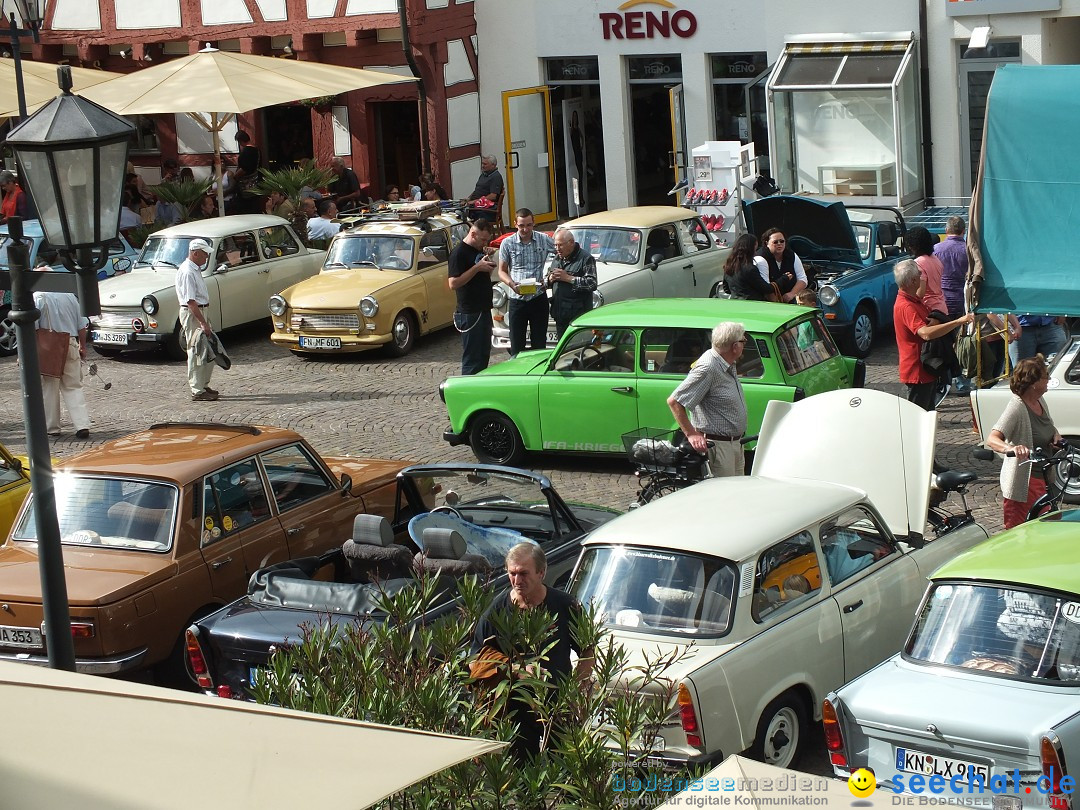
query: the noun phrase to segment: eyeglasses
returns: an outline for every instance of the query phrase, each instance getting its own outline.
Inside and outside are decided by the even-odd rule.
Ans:
[[[786,244],[786,240],[782,239],[772,239],[771,241],[770,239],[770,244]]]
[[[735,341],[736,344],[746,344],[749,342],[749,338],[745,336],[744,337],[740,339]]]

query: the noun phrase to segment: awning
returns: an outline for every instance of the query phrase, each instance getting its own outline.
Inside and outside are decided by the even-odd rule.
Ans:
[[[770,89],[781,90],[819,88],[890,87],[900,81],[906,57],[914,48],[914,36],[911,31],[899,34],[881,35],[864,35],[858,39],[840,35],[818,35],[814,37],[797,37],[788,41],[770,83]]]

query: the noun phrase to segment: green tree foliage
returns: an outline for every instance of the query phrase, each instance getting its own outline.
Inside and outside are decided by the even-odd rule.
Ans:
[[[582,611],[572,630],[579,648],[594,651],[593,675],[586,684],[572,678],[553,684],[543,675],[547,652],[552,646],[552,617],[545,612],[513,610],[491,618],[501,637],[513,639],[515,654],[499,665],[499,675],[480,684],[470,676],[472,636],[477,622],[497,595],[484,583],[471,576],[457,581],[458,605],[434,621],[424,619],[444,599],[445,579],[423,578],[418,588],[381,597],[388,621],[333,625],[327,621],[307,628],[301,644],[278,648],[251,687],[257,702],[347,718],[465,736],[510,741],[516,729],[506,710],[511,699],[530,704],[545,728],[541,755],[530,763],[519,763],[506,750],[459,764],[381,803],[386,810],[467,810],[595,808],[656,805],[678,790],[677,780],[690,778],[687,773],[659,773],[644,752],[653,750],[661,722],[679,722],[673,712],[676,684],[663,677],[666,669],[694,651],[690,649],[633,667],[590,607]],[[658,789],[632,795],[615,787],[659,775]],[[666,778],[671,789],[661,789]]]
[[[164,181],[158,185],[149,186],[149,190],[161,201],[176,205],[180,211],[182,223],[190,220],[203,197],[208,193],[214,182],[212,176],[201,180],[189,181]]]

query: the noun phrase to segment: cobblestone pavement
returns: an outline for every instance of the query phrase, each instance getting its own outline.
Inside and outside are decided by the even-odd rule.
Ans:
[[[83,382],[93,423],[90,441],[76,441],[69,424],[53,444],[53,456],[63,457],[158,422],[209,420],[248,424],[269,424],[295,429],[324,454],[384,457],[425,462],[474,459],[469,447],[450,447],[440,436],[449,424],[437,391],[440,381],[459,370],[460,346],[456,332],[449,329],[419,340],[412,355],[394,360],[376,352],[304,361],[269,343],[267,326],[227,331],[224,338],[234,364],[230,371],[215,370],[213,384],[223,395],[217,403],[193,403],[185,384],[185,363],[169,361],[156,352],[132,352],[111,360],[89,353],[100,374]],[[996,464],[974,460],[970,452],[975,444],[967,398],[953,396],[939,410],[937,459],[950,468],[975,470],[981,478],[972,486],[976,518],[992,533],[1001,529]],[[625,508],[636,492],[631,466],[624,460],[533,455],[527,463],[549,475],[561,493],[569,499]],[[20,379],[15,357],[0,359],[0,389],[9,392],[0,399],[0,440],[14,452],[25,451]],[[867,386],[902,393],[896,379],[896,350],[890,335],[882,334],[868,362]],[[506,358],[505,352],[493,352],[494,363]],[[105,380],[113,385],[110,391],[103,390]]]

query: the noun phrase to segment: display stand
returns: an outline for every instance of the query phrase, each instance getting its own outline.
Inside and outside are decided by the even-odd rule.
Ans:
[[[690,187],[684,192],[682,205],[696,210],[717,244],[730,245],[743,229],[741,218],[741,202],[745,193],[743,182],[753,178],[755,161],[754,144],[743,145],[737,141],[710,141],[692,149],[693,164]]]

